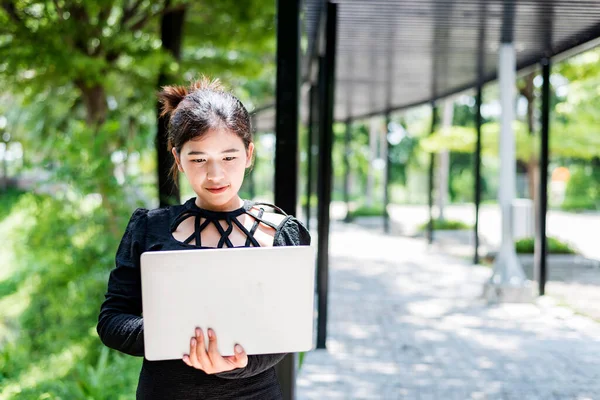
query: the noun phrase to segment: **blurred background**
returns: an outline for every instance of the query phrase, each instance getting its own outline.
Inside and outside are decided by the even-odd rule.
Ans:
[[[164,161],[164,121],[157,119],[156,93],[163,84],[184,83],[203,74],[221,79],[237,95],[256,118],[275,104],[276,3],[258,0],[208,2],[125,0],[109,1],[4,1],[0,10],[0,274],[0,399],[125,399],[135,392],[141,360],[106,349],[96,336],[95,325],[118,244],[128,219],[137,206],[154,208],[172,199],[161,199],[159,164]],[[428,173],[434,167],[434,242],[449,254],[468,260],[472,259],[474,212],[475,91],[466,90],[437,103],[440,122],[432,134],[432,108],[427,104],[392,113],[389,121],[377,116],[334,124],[331,219],[372,229],[381,229],[385,208],[395,235],[424,238],[428,219]],[[592,48],[554,64],[551,79],[551,100],[548,233],[549,279],[547,292],[578,312],[600,321],[600,248],[597,244],[600,217],[600,48]],[[515,227],[515,245],[527,275],[532,276],[534,238],[532,217],[538,160],[541,87],[541,71],[535,68],[518,76],[515,129],[517,148],[517,193],[524,216]],[[498,86],[492,81],[483,87],[481,208],[479,225],[481,262],[490,266],[500,243],[500,212],[496,200],[498,196],[500,111]],[[274,201],[273,170],[275,135],[272,125],[255,122],[256,161],[242,188],[242,197]],[[299,187],[308,185],[307,163],[315,151],[308,146],[308,130],[303,123],[299,138]],[[297,214],[306,219],[308,196],[302,193]],[[195,195],[181,179],[181,202]],[[389,198],[385,207],[386,157],[389,161]],[[314,220],[317,201],[313,199],[310,210]],[[303,31],[301,47],[305,52],[307,40]],[[438,156],[432,168],[431,154]]]

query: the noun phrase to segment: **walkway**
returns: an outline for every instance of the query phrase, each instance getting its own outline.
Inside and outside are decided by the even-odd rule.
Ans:
[[[338,223],[334,225],[331,237],[331,250],[328,349],[314,351],[306,355],[305,362],[298,376],[297,392],[299,400],[316,399],[441,399],[445,400],[462,399],[600,399],[600,324],[554,304],[550,297],[533,304],[510,304],[489,307],[478,296],[491,270],[485,267],[473,267],[457,259],[432,252],[419,240],[390,236]]]

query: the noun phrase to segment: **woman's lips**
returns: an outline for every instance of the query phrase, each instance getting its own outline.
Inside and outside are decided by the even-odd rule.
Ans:
[[[224,187],[212,188],[207,188],[208,191],[214,194],[218,194],[224,192],[227,188],[227,186],[222,186]]]

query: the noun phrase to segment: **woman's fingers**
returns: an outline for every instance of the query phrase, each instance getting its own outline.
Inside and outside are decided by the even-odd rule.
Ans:
[[[191,367],[193,367],[193,365],[190,359],[190,356],[186,354],[185,354],[182,359],[185,364]]]
[[[182,360],[189,366],[202,370],[208,374],[222,372],[237,368],[243,368],[247,366],[248,362],[248,357],[241,345],[237,344],[234,348],[234,356],[223,357],[219,352],[216,334],[212,329],[208,328],[208,352],[206,348],[204,334],[200,328],[196,328],[195,333],[196,336],[191,338],[190,343],[190,354],[183,356]]]
[[[242,346],[238,344],[237,343],[234,347],[234,356],[233,356],[236,367],[241,368],[243,368],[247,366],[248,362],[248,358],[246,353]]]
[[[195,332],[196,336],[197,345],[195,350],[196,356],[200,364],[204,368],[200,368],[208,372],[211,367],[212,369],[212,363],[206,351],[205,339],[203,331],[199,328],[196,328]]]
[[[208,330],[209,343],[208,346],[208,355],[210,359],[213,364],[217,364],[220,359],[222,359],[222,357],[219,352],[218,349],[217,340],[215,332],[210,327]]]
[[[184,355],[184,362],[189,365],[195,367],[193,368],[202,369],[202,363],[201,363],[197,353],[198,353],[198,348],[199,346],[196,338],[192,337],[190,341],[190,352],[188,356],[187,357],[187,361],[189,362],[186,362],[186,358]]]
[[[222,358],[235,368],[243,368],[247,366],[248,362],[248,357],[244,349],[238,344],[234,348],[234,355],[224,357]]]

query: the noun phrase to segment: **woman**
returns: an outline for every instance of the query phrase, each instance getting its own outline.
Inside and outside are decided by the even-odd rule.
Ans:
[[[176,183],[178,173],[184,173],[197,196],[180,205],[151,210],[139,208],[133,213],[116,254],[116,267],[111,271],[105,300],[101,308],[97,330],[101,339],[106,346],[134,356],[143,356],[144,352],[140,273],[140,255],[146,251],[236,247],[306,245],[310,244],[310,235],[300,222],[274,206],[240,199],[238,192],[242,184],[245,172],[252,164],[254,149],[248,112],[237,98],[223,90],[217,81],[202,79],[189,87],[173,86],[165,87],[159,95],[163,105],[162,115],[170,115],[168,141],[168,147],[175,160],[172,173]],[[284,354],[262,355],[247,355],[241,345],[235,345],[234,356],[222,357],[217,350],[217,334],[213,331],[203,332],[196,327],[195,336],[191,338],[189,354],[182,355],[182,360],[156,361],[143,360],[137,391],[137,399],[280,399],[282,395],[273,367],[283,358]],[[264,206],[274,210],[269,213]]]

